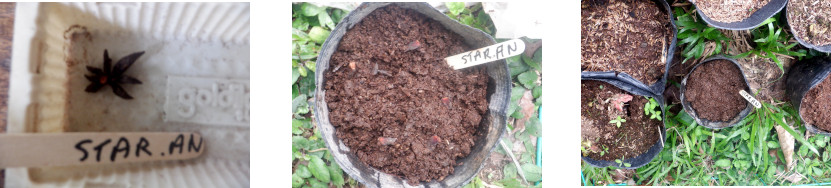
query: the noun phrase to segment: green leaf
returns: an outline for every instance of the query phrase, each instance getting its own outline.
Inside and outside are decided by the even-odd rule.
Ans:
[[[295,173],[296,174],[292,174],[292,187],[295,188],[302,186],[304,184],[304,180],[303,178],[299,176]]]
[[[295,17],[294,21],[292,23],[292,28],[303,31],[307,30],[309,26],[309,24],[303,16],[298,16],[300,17]]]
[[[309,3],[303,3],[301,6],[301,10],[304,16],[309,16],[307,17],[315,16],[322,12],[325,12],[325,7],[320,7],[313,5]]]
[[[328,13],[325,11],[324,11],[319,14],[318,15],[318,19],[321,25],[325,26],[330,29],[334,29],[335,28],[335,24]]]
[[[527,65],[534,68],[535,69],[541,72],[542,70],[540,63],[524,55],[520,55],[523,62]]]
[[[333,161],[331,161],[331,166],[330,164],[328,168],[331,176],[331,180],[333,184],[339,187],[342,187],[344,184],[345,183],[343,177],[342,169]]]
[[[532,89],[535,87],[535,83],[538,78],[538,75],[533,71],[527,71],[527,72],[520,74],[517,78],[518,80],[525,88]]]
[[[533,164],[527,163],[522,165],[522,168],[525,173],[525,177],[526,177],[528,181],[533,182],[540,181],[542,176],[541,175],[541,167],[535,165]]]
[[[729,168],[731,165],[731,161],[728,159],[720,159],[715,162],[715,166],[726,168]]]
[[[309,183],[311,186],[311,188],[328,188],[328,183],[322,182],[318,180],[314,179],[309,179]]]
[[[458,15],[464,10],[465,6],[464,2],[445,2],[445,4],[447,7],[450,13],[454,16]]]
[[[503,169],[503,178],[506,179],[515,178],[517,175],[517,170],[515,165],[511,164],[506,164]]]
[[[292,71],[292,84],[293,84],[297,81],[300,76],[300,75],[299,71],[295,68],[293,68]]]
[[[298,135],[303,133],[303,131],[299,128],[303,123],[303,122],[297,119],[292,119],[292,132],[294,135]]]
[[[303,66],[298,66],[296,69],[298,72],[300,76],[305,77],[306,77],[308,73],[307,72],[306,68]]]
[[[313,176],[324,183],[329,183],[331,180],[330,173],[329,175],[329,170],[326,165],[320,157],[314,156],[312,156],[309,165],[309,170]]]
[[[542,86],[540,85],[538,86],[537,86],[532,90],[532,94],[534,98],[539,98],[541,96],[542,90]]]
[[[308,178],[312,176],[311,172],[309,170],[306,165],[303,165],[301,163],[295,171],[295,174],[302,178]]]
[[[304,64],[306,68],[308,68],[310,71],[315,72],[316,68],[316,62],[312,61],[306,61]]]
[[[540,137],[541,135],[541,124],[537,118],[537,115],[535,115],[530,118],[526,124],[526,128],[525,133],[536,137]]]
[[[521,62],[521,57],[519,56],[514,56],[506,59],[508,62],[509,66],[509,70],[512,78],[517,75],[526,71],[530,69],[530,67],[525,64],[526,63]]]
[[[497,182],[497,183],[502,185],[502,187],[507,188],[518,188],[523,187],[521,184],[520,180],[515,178],[505,178]]]
[[[297,112],[297,108],[299,107],[303,107],[308,105],[307,102],[307,98],[305,94],[301,94],[301,95],[293,99],[292,104],[292,112]]]
[[[779,148],[779,143],[774,141],[768,141],[767,144],[768,148],[774,149],[775,148]]]
[[[312,27],[308,34],[310,39],[315,42],[321,45],[330,34],[330,31],[318,26],[314,26],[316,27]]]

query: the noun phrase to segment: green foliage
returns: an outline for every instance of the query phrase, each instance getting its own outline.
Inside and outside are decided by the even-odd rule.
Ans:
[[[677,39],[679,40],[678,45],[685,45],[682,55],[686,58],[681,62],[684,63],[691,59],[697,59],[725,52],[729,44],[730,39],[725,36],[717,29],[713,27],[709,27],[705,22],[694,14],[695,10],[693,9],[687,11],[677,6],[674,10],[676,17],[676,24],[679,30],[678,31]],[[703,54],[707,42],[714,42],[716,46],[714,51],[710,54]]]
[[[619,128],[623,122],[626,122],[626,120],[622,118],[620,117],[622,116],[617,116],[617,118],[613,120],[610,120],[609,123],[612,124],[617,124],[615,125]]]
[[[784,29],[786,24],[784,21],[777,21],[776,17],[772,17],[765,21],[758,27],[752,30],[751,31],[752,36],[755,47],[751,50],[747,52],[734,56],[734,58],[743,58],[752,54],[761,57],[769,58],[777,64],[781,71],[780,76],[784,74],[784,68],[782,62],[777,58],[776,54],[798,57],[802,57],[806,56],[807,51],[803,49],[792,51],[792,49],[799,43],[795,41],[789,44],[788,44],[792,37],[788,33],[788,31]]]
[[[463,24],[476,28],[490,35],[494,35],[496,30],[496,29],[489,15],[483,11],[481,3],[477,3],[470,7],[464,7],[464,3],[460,2],[449,2],[444,4],[449,8],[447,15]]]
[[[624,158],[620,159],[615,159],[615,162],[618,163],[619,166],[631,167],[631,164],[630,163],[626,163],[622,162],[626,159]]]
[[[540,181],[542,176],[541,175],[542,171],[541,167],[535,165],[535,164],[526,163],[520,166],[522,167],[522,168],[525,173],[525,176],[529,182],[533,182]]]
[[[658,119],[656,120],[662,121],[661,115],[661,111],[660,106],[654,98],[648,98],[648,103],[646,104],[645,105],[644,109],[645,115],[650,115],[650,119]],[[657,107],[657,111],[656,109]]]
[[[292,112],[293,116],[292,123],[292,162],[294,169],[292,176],[292,187],[328,187],[332,186],[341,187],[346,184],[342,171],[325,149],[325,145],[318,130],[313,126],[309,114],[312,110],[308,102],[314,94],[315,86],[314,73],[316,69],[315,61],[320,50],[320,46],[330,34],[331,29],[346,15],[346,11],[324,7],[320,7],[307,3],[293,4],[292,20]]]

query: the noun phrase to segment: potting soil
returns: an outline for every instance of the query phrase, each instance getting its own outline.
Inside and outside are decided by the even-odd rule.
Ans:
[[[739,91],[745,89],[746,85],[742,78],[743,76],[738,67],[728,60],[719,59],[703,63],[695,68],[687,79],[685,94],[685,100],[689,102],[699,117],[712,121],[718,121],[723,122],[728,121],[738,115],[741,111],[747,107],[747,102],[739,93]]]
[[[695,7],[699,9],[710,19],[720,22],[728,23],[739,22],[751,16],[755,12],[770,2],[770,0],[695,0],[689,0],[695,4]]]
[[[644,107],[649,100],[642,96],[633,95],[610,84],[599,81],[583,80],[581,84],[581,146],[589,148],[586,156],[593,159],[612,161],[616,159],[632,158],[644,153],[657,142],[660,137],[660,128],[662,121],[645,116]],[[609,122],[619,117],[624,120],[619,127],[614,123]],[[659,106],[653,110],[660,111]]]
[[[787,18],[790,25],[796,33],[796,37],[800,37],[804,41],[818,46],[822,46],[831,44],[831,1],[823,0],[819,1],[809,0],[790,0],[787,6]]]
[[[672,29],[667,13],[661,11],[663,7],[650,0],[611,0],[607,1],[583,1],[581,12],[581,71],[616,71],[623,72],[648,85],[652,85],[661,79],[665,71],[666,59],[665,60],[666,48],[671,43]]]
[[[355,155],[360,161],[389,174],[405,178],[409,184],[414,185],[422,181],[442,180],[454,171],[454,167],[459,165],[456,160],[467,156],[476,141],[477,130],[485,119],[488,108],[486,96],[489,78],[482,67],[473,67],[454,71],[442,58],[473,49],[462,42],[461,36],[451,32],[438,23],[413,10],[390,5],[373,11],[345,34],[331,60],[331,64],[325,75],[326,100],[328,104],[330,121],[336,129],[336,135]]]
[[[800,111],[802,116],[806,122],[824,131],[831,132],[831,80],[830,82],[827,76],[823,81],[807,92],[802,100],[801,110]]]

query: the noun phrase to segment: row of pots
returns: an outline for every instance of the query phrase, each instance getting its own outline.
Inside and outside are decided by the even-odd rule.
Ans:
[[[581,72],[581,80],[597,80],[613,85],[633,95],[655,98],[659,102],[661,109],[665,111],[665,99],[663,95],[674,49],[676,45],[677,31],[669,5],[666,1],[658,0],[654,2],[667,11],[673,30],[673,39],[669,47],[669,51],[666,55],[665,75],[657,82],[649,86],[623,72],[608,71],[604,72],[593,72],[585,71]],[[786,91],[796,109],[800,110],[802,100],[806,93],[824,80],[831,72],[831,58],[815,58],[798,62],[791,68],[787,82]],[[716,56],[704,60],[694,66],[682,81],[680,89],[682,106],[685,112],[691,116],[697,124],[712,129],[720,129],[734,126],[751,113],[753,106],[750,102],[737,114],[725,121],[718,121],[700,117],[698,111],[690,104],[686,95],[688,77],[701,66],[719,60],[725,60],[738,69],[741,74],[742,87],[747,93],[752,93],[741,66],[735,60],[721,56]],[[699,13],[705,21],[716,28],[738,30],[744,30],[754,28],[783,9],[788,0],[771,0],[768,4],[743,21],[734,23],[722,23],[711,20],[698,9]],[[648,150],[634,158],[626,159],[622,163],[614,161],[597,160],[584,156],[580,157],[591,166],[601,167],[613,166],[626,169],[636,169],[648,163],[657,156],[664,147],[665,133],[665,128],[661,127],[661,139]],[[831,133],[818,129],[813,125],[805,123],[806,128],[813,132],[831,136]],[[825,52],[831,51],[831,46],[819,47],[811,45],[799,40],[804,46]],[[666,123],[666,118],[662,118],[663,122]],[[800,119],[804,119],[801,112]],[[625,162],[630,164],[624,166]]]

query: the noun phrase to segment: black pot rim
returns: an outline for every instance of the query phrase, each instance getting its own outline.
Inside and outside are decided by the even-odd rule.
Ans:
[[[728,58],[722,55],[718,55],[706,59],[695,65],[685,77],[682,81],[680,89],[680,98],[682,106],[685,112],[694,119],[697,124],[711,129],[716,129],[716,130],[724,128],[732,127],[736,125],[747,116],[749,115],[753,108],[752,104],[749,102],[747,102],[746,107],[735,116],[728,121],[721,122],[719,121],[712,121],[698,116],[697,112],[692,107],[686,99],[685,94],[688,77],[700,66],[706,63],[708,63],[714,60],[728,60],[739,69],[742,79],[745,85],[744,87],[746,92],[751,93],[751,90],[745,76],[742,68],[734,59]]]
[[[635,83],[632,83],[639,87],[646,88],[652,92],[657,94],[662,95],[666,87],[666,82],[675,52],[675,48],[677,47],[677,26],[675,23],[674,16],[672,10],[667,1],[663,0],[653,0],[653,1],[662,5],[667,12],[667,16],[671,26],[672,35],[670,38],[671,42],[667,48],[667,52],[664,57],[666,60],[664,67],[664,73],[661,79],[660,79],[651,85],[646,85],[645,82],[635,79],[630,75],[624,72],[610,71],[580,71],[583,73],[588,73],[589,75],[600,74],[607,74],[605,75],[613,74],[622,78],[635,80]]]
[[[359,21],[349,24],[357,13],[362,13],[364,17],[372,12],[362,12],[369,7],[379,8],[391,5],[397,5],[410,10],[409,6],[431,7],[423,11],[442,16],[438,18],[433,18],[427,13],[416,10],[435,21],[439,22],[451,32],[464,36],[471,35],[475,38],[479,35],[486,38],[484,42],[490,45],[497,43],[494,38],[480,30],[460,23],[450,18],[425,2],[364,2],[351,12],[333,29],[331,34],[321,46],[321,51],[316,64],[315,77],[321,78],[315,80],[314,109],[315,116],[314,120],[320,130],[322,138],[334,157],[334,162],[338,163],[346,174],[367,187],[410,186],[404,179],[384,173],[377,169],[361,162],[352,162],[358,159],[352,154],[344,154],[350,151],[348,147],[340,148],[344,144],[334,135],[335,129],[329,121],[328,112],[328,106],[325,100],[325,90],[322,86],[326,79],[322,75],[329,67],[329,57],[321,57],[331,48],[336,49],[340,40],[333,41],[339,31],[344,33],[360,22]],[[505,95],[495,102],[496,96],[488,97],[489,104],[487,116],[495,122],[485,124],[490,126],[481,129],[490,129],[481,137],[489,139],[478,141],[471,149],[471,153],[466,157],[458,160],[471,159],[463,164],[455,167],[454,171],[443,180],[426,182],[418,182],[415,187],[449,187],[462,186],[472,181],[476,174],[484,167],[484,163],[499,143],[506,128],[505,122],[508,115],[506,111],[510,101],[510,75],[506,60],[502,59],[481,66],[495,66],[495,70],[503,72],[508,75],[501,79],[495,79],[493,74],[488,76],[493,79],[491,83],[497,82],[509,84],[502,89],[492,88]],[[462,175],[458,174],[460,167],[469,166],[475,173]],[[450,22],[449,24],[463,28],[461,33],[440,22]],[[478,154],[473,151],[485,153],[480,157],[473,158]],[[363,174],[371,179],[367,179],[353,173]],[[482,42],[482,40],[473,40],[473,42]],[[480,150],[476,148],[481,144]],[[489,87],[488,93],[492,92]],[[470,44],[468,40],[463,41]]]
[[[614,83],[610,82],[606,79],[600,78],[601,79],[584,77],[580,81],[587,80],[600,81],[612,85],[633,95],[650,97],[655,99],[659,104],[662,111],[662,126],[660,126],[660,130],[661,138],[655,143],[645,152],[633,158],[626,158],[621,162],[626,163],[630,163],[630,167],[623,166],[613,161],[601,160],[597,160],[581,155],[581,159],[590,165],[595,167],[602,168],[610,166],[626,169],[635,169],[644,166],[656,158],[664,148],[664,142],[666,139],[666,111],[664,102],[662,96],[655,95],[654,93],[641,91],[636,87],[622,87],[617,84],[632,84],[630,83],[620,82]]]
[[[821,72],[817,73],[816,77],[823,78],[820,80],[815,82],[811,82],[809,88],[803,92],[795,94],[797,96],[790,96],[795,95],[791,92],[799,92],[794,90],[794,88],[790,87],[786,87],[786,91],[791,99],[791,102],[796,109],[800,120],[802,121],[805,126],[807,130],[817,134],[821,134],[827,136],[831,136],[831,132],[820,129],[806,121],[801,112],[801,107],[802,101],[809,91],[813,89],[818,85],[824,81],[828,80],[828,75],[831,74],[831,68],[824,69],[820,69]],[[829,61],[824,63],[831,63],[831,55],[826,57],[817,57],[810,59],[802,60],[800,64],[794,66],[808,66],[805,61],[821,61],[824,59]],[[794,74],[790,74],[789,72],[788,82]],[[795,84],[786,82],[788,86]],[[793,66],[791,70],[795,70]],[[804,75],[797,75],[800,76],[806,76]],[[830,64],[825,66],[831,66]]]
[[[785,14],[784,16],[787,23],[790,31],[794,37],[801,45],[806,47],[807,48],[813,49],[822,52],[827,53],[831,53],[831,44],[827,45],[823,45],[821,46],[812,44],[807,42],[802,39],[802,36],[799,36],[797,32],[794,31],[794,28],[788,17],[788,12],[787,5],[785,9]]]
[[[780,12],[787,4],[788,0],[772,0],[765,5],[761,8],[753,13],[747,18],[741,21],[737,22],[731,22],[731,23],[715,21],[710,18],[705,14],[696,6],[696,10],[698,14],[702,17],[705,22],[712,26],[716,28],[730,30],[747,30],[755,28],[759,26],[764,21]]]

